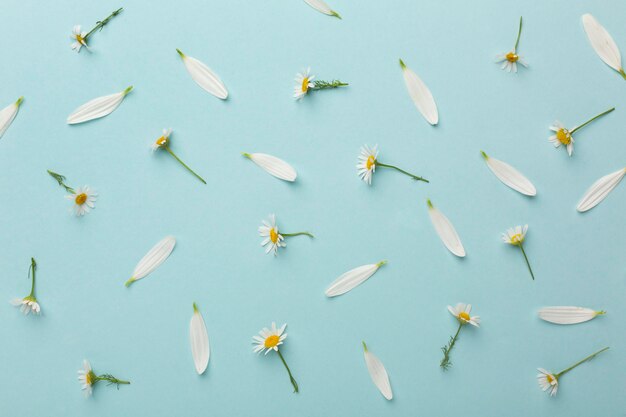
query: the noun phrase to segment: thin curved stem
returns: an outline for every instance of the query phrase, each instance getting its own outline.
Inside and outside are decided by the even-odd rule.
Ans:
[[[89,36],[94,32],[99,29],[101,30],[112,18],[116,16],[120,13],[122,12],[123,8],[119,8],[119,9],[111,13],[108,17],[101,21],[98,21],[93,29],[92,29],[85,35],[84,40],[86,41]]]
[[[524,257],[530,273],[533,280],[535,279],[532,269],[527,256],[524,249],[522,243],[521,245],[521,242],[519,246],[522,252]]]
[[[580,125],[574,128],[569,132],[572,133],[572,134],[578,130],[592,122],[597,119],[615,110],[615,107],[612,108],[599,114]]]
[[[520,16],[519,27],[518,33],[515,45],[513,51],[515,53],[517,53],[517,51],[521,35],[522,29],[523,19],[522,21],[522,16]]]
[[[555,376],[558,378],[582,364],[586,362],[591,360],[601,353],[609,349],[609,347],[606,347],[590,355],[571,366],[556,374]]]
[[[299,389],[298,385],[289,368],[280,351],[281,350],[277,350],[277,353],[286,369],[289,375],[291,383],[294,388],[294,393],[298,393]]]
[[[31,264],[29,270],[29,278],[32,274],[32,278],[31,291],[28,297],[32,297],[34,296],[35,286],[35,273],[37,264],[36,263],[35,259],[31,257]]]
[[[75,192],[73,188],[66,185],[65,182],[66,178],[62,175],[57,173],[50,170],[47,170],[48,174],[54,178],[57,181],[60,186],[64,187],[67,192],[72,194],[76,193]]]
[[[451,366],[450,359],[450,353],[454,346],[458,338],[460,331],[463,326],[463,322],[459,322],[459,326],[455,335],[451,337],[449,343],[445,346],[441,348],[443,352],[444,356],[440,363],[440,367],[444,370],[447,370]]]
[[[408,176],[417,181],[422,181],[428,183],[430,182],[425,178],[414,175],[406,171],[395,166],[382,163],[377,160],[375,165],[379,166],[394,169]]]
[[[171,155],[183,166],[197,178],[205,184],[206,184],[206,181],[181,160],[169,147],[170,146],[165,146],[166,151]]]
[[[309,232],[298,232],[294,233],[281,233],[282,236],[287,237],[291,237],[295,236],[304,235],[314,238],[314,235]]]

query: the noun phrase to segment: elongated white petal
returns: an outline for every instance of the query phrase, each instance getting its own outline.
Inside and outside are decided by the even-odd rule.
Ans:
[[[605,28],[590,14],[584,14],[582,18],[583,27],[592,46],[602,61],[617,71],[622,71],[621,54],[616,44],[611,36]]]
[[[428,200],[429,214],[431,221],[438,235],[448,250],[458,257],[464,257],[466,253],[461,241],[454,227],[447,217],[431,204],[433,203]]]
[[[274,156],[261,153],[251,153],[253,154],[244,153],[243,155],[251,160],[271,175],[283,180],[292,182],[296,180],[297,174],[294,168],[286,162]]]
[[[489,168],[501,182],[513,189],[525,195],[532,196],[536,196],[536,187],[522,174],[510,165],[504,162],[488,156],[483,151],[482,154]]]
[[[225,100],[228,96],[228,92],[225,86],[219,77],[207,66],[202,62],[192,57],[186,55],[177,49],[178,52],[182,59],[187,70],[195,82],[206,91],[220,99]]]
[[[406,66],[402,60],[399,61],[402,68],[404,80],[408,91],[411,98],[417,108],[426,120],[432,125],[436,125],[438,122],[438,110],[432,94],[428,88],[415,72],[414,72]]]
[[[358,267],[343,274],[332,283],[328,288],[325,293],[327,297],[334,297],[346,293],[362,283],[374,274],[386,261],[382,261],[376,264],[371,264]]]
[[[126,282],[126,286],[128,286],[133,282],[142,278],[143,278],[152,272],[167,259],[173,250],[177,240],[172,236],[168,236],[159,242],[140,260],[135,269],[131,278]]]
[[[23,101],[23,97],[20,97],[17,101],[11,104],[0,111],[0,138],[2,137],[15,118],[18,112],[19,107],[22,101]]]
[[[205,323],[195,303],[193,304],[194,312],[190,324],[190,340],[192,355],[197,373],[200,374],[204,373],[208,365],[210,354],[210,349],[208,336]]]
[[[608,195],[620,182],[626,173],[626,167],[603,177],[596,181],[586,192],[578,204],[577,209],[580,212],[584,212],[590,210],[604,200]]]
[[[364,342],[363,341],[364,351],[364,357],[368,371],[373,382],[384,397],[388,400],[392,400],[393,395],[388,375],[384,366],[380,359],[368,350]]]
[[[113,112],[121,103],[127,94],[134,88],[131,86],[121,92],[97,98],[90,101],[77,108],[73,113],[68,116],[67,121],[68,124],[77,124],[104,117]]]
[[[324,14],[341,18],[339,14],[330,8],[324,1],[320,0],[304,0],[305,2],[313,8]]]
[[[569,306],[554,306],[552,307],[545,307],[539,310],[538,314],[541,319],[556,324],[575,324],[585,322],[591,320],[599,315],[604,314],[604,311],[596,311],[588,308]]]

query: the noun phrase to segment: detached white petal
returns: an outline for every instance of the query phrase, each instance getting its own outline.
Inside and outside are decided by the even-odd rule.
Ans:
[[[292,182],[296,180],[297,174],[294,168],[286,162],[274,156],[261,153],[251,153],[253,154],[243,153],[243,156],[251,160],[260,167],[270,174],[280,179]]]
[[[177,240],[172,236],[168,236],[159,242],[140,260],[135,269],[132,276],[125,284],[127,286],[140,279],[148,275],[152,272],[167,259],[173,250]]]
[[[585,322],[591,320],[597,316],[605,314],[605,311],[596,311],[588,308],[569,306],[554,306],[552,307],[545,307],[539,310],[538,314],[541,319],[556,324],[575,324]]]
[[[448,250],[458,257],[464,257],[466,253],[461,241],[454,227],[447,217],[436,208],[432,204],[430,200],[428,200],[429,213],[431,221],[438,235]]]
[[[382,362],[372,353],[368,349],[364,341],[363,343],[365,362],[372,381],[384,397],[388,400],[392,400],[393,395],[387,372]]]
[[[77,124],[104,117],[113,112],[121,103],[125,97],[133,88],[132,85],[121,92],[97,98],[90,101],[77,108],[73,113],[68,116],[67,121],[68,124]]]
[[[405,83],[410,96],[417,108],[426,120],[432,125],[436,125],[438,122],[438,110],[432,94],[428,88],[415,72],[408,68],[400,58],[400,63],[403,73]]]
[[[341,16],[336,12],[329,7],[324,1],[320,0],[304,0],[305,2],[313,8],[322,13],[328,15],[337,17],[341,19]]]
[[[584,212],[590,210],[604,200],[608,195],[620,182],[626,173],[626,167],[601,178],[592,185],[586,192],[578,204],[577,209],[580,212]]]
[[[333,297],[344,294],[361,284],[375,273],[381,266],[388,261],[382,261],[375,264],[361,266],[351,270],[343,274],[332,283],[325,292],[326,297]]]
[[[184,53],[177,49],[177,51],[181,57],[187,70],[195,82],[206,91],[220,99],[225,100],[228,96],[228,92],[225,86],[221,80],[210,68],[200,61],[192,57],[186,56]]]
[[[17,101],[6,107],[0,111],[0,138],[2,137],[15,118],[18,112],[19,107],[23,100],[23,97],[20,97]]]
[[[525,195],[532,196],[536,196],[536,188],[524,175],[508,164],[504,162],[488,156],[487,154],[481,151],[482,154],[489,168],[496,176],[499,180],[509,187]]]
[[[193,358],[196,370],[199,375],[205,372],[208,365],[210,354],[210,347],[205,323],[202,316],[199,311],[196,304],[193,304],[194,312],[190,324],[190,341]]]
[[[582,16],[583,26],[591,45],[602,60],[603,62],[622,74],[623,71],[620,52],[616,44],[611,36],[603,26],[590,14],[586,14]]]

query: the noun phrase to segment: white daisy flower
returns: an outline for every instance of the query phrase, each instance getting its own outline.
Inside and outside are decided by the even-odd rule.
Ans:
[[[268,219],[262,221],[262,225],[257,229],[260,236],[266,238],[261,242],[261,246],[267,246],[266,250],[266,254],[272,253],[277,256],[279,248],[286,247],[286,243],[284,241],[285,237],[290,237],[302,235],[308,236],[312,238],[315,236],[308,232],[284,233],[280,233],[276,222],[276,218],[274,214],[271,214]]]
[[[597,119],[615,110],[615,107],[608,110],[599,114],[588,120],[582,124],[571,129],[564,127],[563,124],[556,120],[553,125],[549,129],[556,133],[549,137],[549,141],[557,148],[562,145],[566,146],[567,151],[569,156],[571,156],[573,152],[574,139],[572,135],[578,130]]]
[[[299,387],[288,366],[282,354],[279,349],[279,346],[282,345],[287,336],[287,335],[284,331],[287,325],[286,323],[281,327],[277,329],[275,322],[272,322],[271,329],[263,328],[258,335],[253,336],[253,342],[254,346],[253,351],[256,353],[260,353],[264,351],[266,356],[270,351],[275,351],[281,360],[287,371],[295,393],[299,392]]]
[[[89,396],[92,395],[94,385],[99,381],[106,381],[110,384],[115,384],[119,387],[120,384],[127,385],[131,383],[129,381],[121,380],[109,374],[97,375],[94,373],[90,364],[87,360],[83,360],[83,369],[78,370],[78,379],[81,385],[81,389],[85,392],[85,396]]]
[[[40,304],[35,296],[35,287],[36,269],[37,265],[35,259],[31,257],[31,263],[28,274],[29,278],[32,277],[31,287],[31,291],[29,295],[23,298],[15,298],[9,302],[14,306],[20,307],[20,311],[25,315],[27,315],[32,312],[34,314],[40,314],[41,310]]]
[[[314,88],[314,83],[311,81],[316,77],[309,72],[311,71],[310,67],[305,70],[301,72],[296,74],[294,92],[294,99],[300,99],[302,98],[310,91],[308,90]]]
[[[74,41],[71,45],[71,49],[79,53],[81,49],[84,45],[87,49],[88,47],[86,42],[86,38],[87,32],[81,31],[81,25],[74,25],[70,38]]]
[[[536,369],[540,372],[537,376],[538,384],[539,382],[540,387],[544,392],[549,390],[550,396],[555,396],[557,392],[558,388],[558,381],[557,377],[553,374],[542,368]]]
[[[448,311],[462,324],[470,324],[476,327],[479,327],[480,320],[480,316],[470,316],[471,308],[472,308],[471,304],[458,303],[455,307],[448,306]]]
[[[356,167],[358,176],[369,185],[371,185],[372,178],[375,171],[378,166],[393,169],[417,181],[422,181],[428,183],[429,181],[422,177],[417,176],[395,166],[383,163],[378,160],[378,149],[377,145],[371,148],[367,145],[361,146],[361,148]]]
[[[496,63],[502,63],[501,69],[502,69],[508,72],[517,72],[517,65],[519,64],[525,67],[529,67],[527,63],[524,59],[523,56],[518,54],[517,51],[521,34],[522,28],[522,17],[520,17],[519,28],[517,37],[516,42],[514,48],[510,51],[506,53],[500,54],[496,57]]]
[[[506,243],[515,246],[519,247],[523,255],[525,260],[532,279],[535,279],[532,269],[525,251],[523,245],[528,228],[528,224],[523,226],[517,226],[513,228],[509,228],[506,232],[502,234],[502,240]]]
[[[162,131],[162,136],[161,136],[156,140],[152,143],[151,148],[154,151],[165,148],[165,147],[169,145],[170,140],[169,138],[172,132],[172,131],[172,128],[164,129]]]
[[[97,195],[88,185],[83,187],[78,187],[73,194],[66,196],[66,198],[72,200],[74,203],[73,210],[76,216],[82,216],[90,212],[90,210],[95,208],[95,203]]]

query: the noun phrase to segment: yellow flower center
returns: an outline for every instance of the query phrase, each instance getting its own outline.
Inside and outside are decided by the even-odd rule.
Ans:
[[[569,145],[571,142],[571,136],[568,130],[564,128],[562,128],[557,131],[556,136],[560,143],[564,145]]]
[[[519,56],[513,52],[509,52],[506,56],[506,60],[512,63],[514,63],[518,61],[519,60]]]
[[[517,233],[517,234],[512,235],[510,238],[511,243],[514,245],[520,245],[523,241],[524,238],[523,238],[522,234]]]
[[[164,136],[163,136],[158,139],[157,138],[156,144],[157,146],[162,147],[168,144],[168,138]]]
[[[552,385],[556,380],[556,378],[551,375],[547,374],[546,377],[548,383]]]
[[[304,93],[308,92],[309,86],[309,79],[308,77],[304,77],[302,81],[302,83],[301,88],[303,93]]]
[[[85,43],[85,39],[79,34],[77,34],[76,37],[77,42],[79,42],[79,43],[84,45]]]
[[[275,335],[272,335],[266,338],[264,344],[265,348],[273,348],[277,346],[280,340],[279,336]]]
[[[469,314],[465,312],[460,312],[458,316],[459,319],[467,322],[470,321],[470,316]]]
[[[367,170],[371,170],[375,165],[376,161],[375,157],[372,155],[370,155],[367,160],[366,162],[366,166]]]
[[[87,385],[93,385],[94,382],[96,378],[96,375],[92,372],[94,371],[90,371],[86,373],[85,377],[85,381]]]
[[[82,205],[86,202],[87,198],[87,195],[84,193],[80,193],[82,194],[78,194],[75,198],[75,203],[78,205]]]
[[[271,228],[269,232],[270,236],[270,240],[275,244],[278,242],[279,236],[277,231],[276,228]]]

